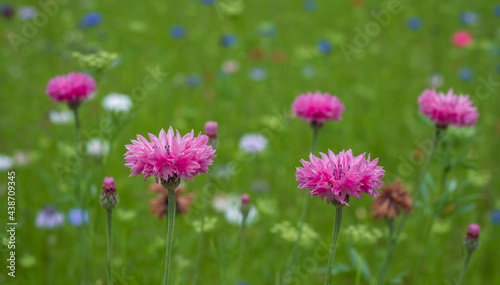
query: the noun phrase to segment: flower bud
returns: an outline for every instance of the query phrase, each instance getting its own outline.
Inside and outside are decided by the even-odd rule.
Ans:
[[[209,138],[209,144],[215,147],[216,141],[217,143],[217,138],[218,126],[217,122],[213,121],[207,121],[205,125],[205,133]]]
[[[103,181],[103,187],[102,192],[100,198],[100,203],[102,207],[108,210],[112,210],[118,203],[119,199],[118,195],[116,191],[116,185],[114,179],[111,177],[105,177]]]
[[[466,250],[470,252],[474,251],[478,248],[479,244],[479,238],[480,226],[477,224],[470,224],[468,228],[466,236],[464,242],[464,246]]]
[[[247,217],[250,210],[251,209],[250,198],[248,194],[244,194],[241,196],[241,200],[240,211],[242,214],[245,219]]]

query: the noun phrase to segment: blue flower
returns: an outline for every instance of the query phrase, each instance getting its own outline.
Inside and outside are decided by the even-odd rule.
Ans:
[[[216,1],[214,0],[201,0],[199,1],[205,4],[212,4]]]
[[[315,11],[317,7],[317,5],[315,1],[313,0],[305,0],[303,5],[304,9],[305,10],[311,12],[311,11]]]
[[[460,21],[464,24],[468,25],[472,25],[476,23],[478,20],[478,16],[476,13],[469,11],[465,11],[460,14]]]
[[[88,211],[77,208],[72,208],[68,213],[68,222],[74,226],[80,226],[83,224],[84,224],[88,223],[89,219],[89,216]]]
[[[407,25],[409,29],[415,30],[420,29],[421,25],[421,19],[418,17],[410,17],[407,21]]]
[[[197,75],[188,75],[186,79],[186,83],[189,87],[193,88],[201,84],[202,81],[201,76]]]
[[[170,35],[171,37],[176,39],[183,38],[185,35],[185,29],[181,26],[172,26],[170,29]]]
[[[332,44],[328,41],[324,39],[319,41],[317,46],[319,51],[324,54],[329,54],[331,52],[332,48]]]
[[[97,12],[89,12],[82,18],[81,23],[81,27],[85,29],[86,28],[97,26],[102,22],[102,14]]]
[[[307,65],[302,69],[302,73],[305,78],[312,78],[316,75],[316,71],[315,67],[311,65]]]
[[[41,228],[45,228],[50,229],[55,228],[63,224],[64,219],[63,215],[57,211],[55,207],[49,206],[45,206],[38,214],[36,218],[35,223],[36,227]]]
[[[11,5],[5,4],[1,4],[0,8],[0,12],[2,16],[8,19],[9,19],[13,17],[15,11],[13,6]]]
[[[496,5],[494,8],[494,14],[496,17],[500,17],[500,5]]]
[[[222,36],[220,41],[221,45],[225,46],[226,47],[230,47],[236,44],[237,39],[235,35],[231,34],[227,34]]]
[[[267,72],[262,68],[252,68],[249,73],[249,77],[254,80],[257,81],[261,81],[265,79],[267,75]]]
[[[491,211],[491,220],[492,224],[496,225],[500,225],[500,210],[496,210],[496,209]]]
[[[263,23],[259,24],[258,28],[258,32],[260,36],[265,37],[272,37],[276,35],[277,30],[276,26],[272,23],[268,22]]]
[[[459,77],[463,80],[467,81],[471,79],[472,77],[472,72],[470,68],[468,67],[462,67],[459,71]]]
[[[31,6],[25,6],[21,8],[19,12],[19,15],[22,20],[29,20],[33,18],[36,14],[37,13],[37,9],[35,7]]]
[[[497,73],[499,73],[500,75],[500,64],[498,64],[496,69]]]

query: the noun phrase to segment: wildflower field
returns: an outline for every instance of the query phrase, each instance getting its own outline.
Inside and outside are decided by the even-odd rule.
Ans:
[[[22,0],[1,2],[0,134],[0,284],[380,284],[500,284],[499,259],[500,216],[499,177],[500,141],[500,1],[450,1],[368,0],[332,1],[320,0],[276,1],[210,0],[170,1]]]

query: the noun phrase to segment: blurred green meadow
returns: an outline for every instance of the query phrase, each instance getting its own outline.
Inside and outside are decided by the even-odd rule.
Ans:
[[[106,284],[106,212],[98,202],[104,176],[114,176],[120,201],[113,211],[114,254],[112,267],[115,284],[159,284],[163,278],[167,221],[152,215],[149,204],[156,195],[150,191],[151,178],[144,182],[142,175],[130,177],[123,156],[130,139],[172,127],[184,134],[194,129],[196,135],[209,119],[219,123],[217,156],[208,174],[216,181],[210,189],[210,198],[249,193],[258,216],[247,228],[244,267],[240,280],[236,276],[240,229],[209,204],[199,284],[280,284],[293,244],[289,239],[297,225],[304,199],[310,199],[307,190],[296,189],[295,168],[309,156],[312,134],[309,124],[292,116],[290,106],[297,95],[318,90],[337,95],[346,108],[341,121],[325,123],[318,136],[318,152],[352,150],[354,154],[370,153],[386,171],[385,184],[400,178],[414,195],[416,181],[434,131],[432,123],[418,112],[417,98],[423,90],[435,86],[443,92],[452,87],[457,94],[469,94],[481,114],[475,127],[447,130],[445,141],[431,165],[425,191],[417,200],[395,251],[385,284],[455,284],[466,254],[462,244],[469,223],[481,225],[480,246],[474,253],[463,284],[500,284],[498,265],[500,221],[493,219],[492,211],[500,209],[499,186],[500,130],[499,109],[500,9],[494,1],[265,1],[217,0],[209,5],[208,1],[10,1],[16,10],[11,18],[2,17],[0,85],[0,153],[14,158],[16,189],[16,278],[7,275],[7,192],[8,170],[4,170],[0,179],[0,211],[2,250],[0,284],[84,284],[82,276],[86,274],[89,284]],[[345,211],[334,267],[334,284],[374,284],[385,253],[387,241],[387,224],[369,216],[373,198],[365,194],[362,200],[353,199]],[[291,284],[323,284],[335,208],[314,196],[306,218],[308,229]],[[53,102],[44,92],[50,78],[73,71],[86,71],[98,76],[98,93],[80,106],[81,132],[80,156],[74,152],[74,122],[54,125],[48,117],[52,110],[70,110],[65,104]],[[172,284],[192,284],[199,237],[196,227],[203,209],[203,188],[209,175],[202,175],[185,184],[188,193],[197,194],[188,214],[177,216],[171,274]],[[35,227],[36,214],[46,205],[54,206],[63,214],[82,205],[74,186],[74,167],[83,169],[80,179],[89,216],[85,231],[87,273],[83,274],[80,247],[81,230],[65,220],[62,226],[49,230]],[[131,96],[134,107],[127,114],[113,118],[102,106],[102,99],[113,91]],[[119,55],[110,68],[98,73],[74,56],[105,51]],[[255,155],[247,154],[238,147],[241,136],[258,132],[268,139],[267,149]],[[434,224],[427,245],[423,235],[434,204],[447,191],[449,200],[439,219]],[[98,137],[110,143],[109,153],[96,158],[86,154],[85,142]],[[449,172],[446,190],[439,187],[445,155],[461,161]],[[463,49],[452,45],[453,32],[467,30],[473,37],[473,43]],[[36,8],[40,17],[22,21],[17,12],[27,4]],[[88,12],[99,12],[102,18],[96,26],[85,26],[82,20]],[[231,59],[238,69],[229,74],[221,67]],[[476,21],[460,20],[464,12],[476,14]],[[415,270],[422,257],[422,270]]]

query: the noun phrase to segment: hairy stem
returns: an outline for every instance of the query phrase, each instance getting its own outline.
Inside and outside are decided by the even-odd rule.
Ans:
[[[338,241],[341,226],[342,218],[342,207],[336,207],[336,212],[334,226],[333,231],[332,240],[327,268],[326,271],[325,281],[324,285],[330,285],[331,281],[332,269]]]
[[[167,231],[167,243],[166,248],[165,267],[164,280],[164,284],[168,284],[169,280],[169,273],[171,256],[173,244],[174,230],[175,219],[176,211],[175,187],[169,187],[168,192],[168,200]]]

